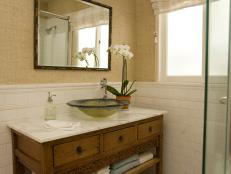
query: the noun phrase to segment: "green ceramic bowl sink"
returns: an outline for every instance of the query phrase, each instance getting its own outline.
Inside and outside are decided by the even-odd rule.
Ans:
[[[72,107],[76,107],[81,111],[86,114],[93,117],[105,117],[110,116],[114,114],[123,107],[124,104],[128,104],[127,103],[126,101],[121,101],[114,99],[88,99],[84,100],[74,100],[67,103],[67,105],[71,106]]]

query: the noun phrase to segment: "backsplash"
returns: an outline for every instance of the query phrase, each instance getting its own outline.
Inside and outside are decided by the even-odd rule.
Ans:
[[[0,86],[0,157],[0,174],[13,174],[12,163],[11,138],[9,129],[7,127],[7,122],[14,120],[28,118],[28,119],[32,118],[34,119],[36,118],[41,119],[41,117],[44,117],[44,107],[46,103],[49,91],[57,95],[54,100],[57,106],[57,115],[67,114],[71,111],[70,107],[66,105],[66,102],[75,99],[100,98],[103,96],[103,91],[98,83],[90,83],[84,84],[80,83],[78,84],[58,84],[36,85],[20,85]],[[116,87],[118,83],[111,84]]]

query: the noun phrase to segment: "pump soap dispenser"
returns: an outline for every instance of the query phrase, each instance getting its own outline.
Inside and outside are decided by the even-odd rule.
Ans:
[[[54,104],[53,97],[57,96],[56,95],[52,95],[51,92],[48,92],[48,96],[47,103],[45,109],[45,120],[55,120],[56,118],[56,105]]]

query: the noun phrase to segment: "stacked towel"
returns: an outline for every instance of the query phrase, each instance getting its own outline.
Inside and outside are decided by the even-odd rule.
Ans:
[[[152,159],[153,159],[153,153],[149,152],[146,152],[139,154],[139,164],[142,164]]]
[[[130,169],[138,165],[139,165],[139,155],[135,154],[137,155],[134,155],[128,158],[117,163],[111,165],[111,174],[121,174]]]
[[[116,169],[112,169],[110,174],[120,174],[124,173],[124,172],[129,170],[139,165],[139,160],[135,160],[137,161],[134,161],[122,166],[121,167]]]
[[[129,163],[134,161],[139,160],[139,155],[136,154],[128,158],[117,163],[111,165],[111,169],[116,169],[121,167]]]

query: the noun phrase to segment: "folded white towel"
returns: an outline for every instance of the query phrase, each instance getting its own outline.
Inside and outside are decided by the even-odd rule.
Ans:
[[[139,156],[140,155],[136,154],[131,156],[130,157],[118,162],[111,165],[111,169],[115,169],[120,168],[120,167],[132,162],[137,161],[139,160]]]
[[[110,170],[105,170],[103,171],[99,171],[95,173],[97,174],[110,174]]]
[[[146,162],[152,159],[153,159],[153,153],[149,152],[145,152],[140,154],[139,155],[139,163],[141,164]]]
[[[129,170],[139,165],[139,161],[137,158],[137,160],[129,162],[130,163],[123,164],[125,165],[118,167],[120,168],[112,169],[110,173],[111,174],[123,174],[124,172]]]
[[[106,167],[101,169],[96,172],[95,174],[110,174],[110,170],[109,166]]]
[[[59,129],[67,131],[72,131],[77,129],[80,125],[80,123],[78,122],[62,121],[63,120],[48,120],[50,121],[46,121],[44,124],[44,127],[48,129]]]

